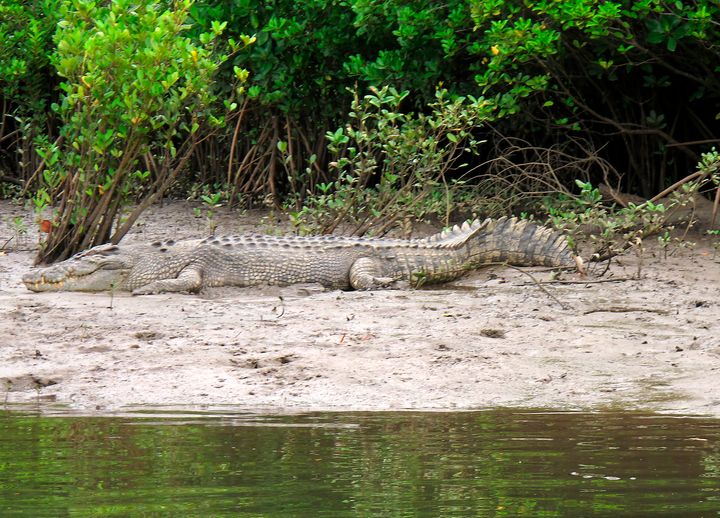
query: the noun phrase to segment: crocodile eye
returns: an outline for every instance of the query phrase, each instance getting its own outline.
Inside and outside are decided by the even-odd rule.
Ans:
[[[119,247],[115,245],[109,245],[107,246],[92,248],[86,251],[80,253],[72,258],[77,260],[88,257],[100,256],[101,257],[108,256],[117,255],[120,251]]]

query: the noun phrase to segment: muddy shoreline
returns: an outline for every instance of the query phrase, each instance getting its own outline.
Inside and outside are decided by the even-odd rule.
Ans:
[[[355,292],[325,291],[318,287],[214,289],[198,295],[170,294],[136,297],[126,294],[30,293],[21,285],[21,276],[32,265],[35,230],[16,237],[16,217],[34,229],[32,213],[8,202],[0,202],[0,244],[13,237],[0,260],[0,385],[5,402],[57,402],[79,410],[108,411],[134,405],[234,406],[277,410],[323,410],[478,409],[496,407],[530,407],[568,410],[622,408],[720,416],[720,254],[715,254],[710,239],[695,236],[693,249],[678,248],[668,257],[651,249],[644,254],[640,279],[636,279],[637,257],[625,256],[600,281],[568,275],[545,288],[568,307],[562,308],[520,270],[496,267],[477,272],[459,281],[429,290]],[[207,220],[195,217],[190,203],[177,202],[148,210],[126,241],[207,236]],[[218,233],[238,233],[259,228],[264,214],[221,212],[214,217]],[[551,273],[544,269],[528,269],[537,281],[549,281]]]

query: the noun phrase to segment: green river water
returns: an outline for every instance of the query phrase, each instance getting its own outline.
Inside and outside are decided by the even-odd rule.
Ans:
[[[207,517],[470,517],[641,516],[720,517],[720,420],[622,412],[574,413],[510,410],[468,412],[316,413],[289,415],[260,415],[224,408],[201,411],[148,409],[102,417],[77,415],[54,409],[7,410],[0,410],[0,517],[150,516]]]

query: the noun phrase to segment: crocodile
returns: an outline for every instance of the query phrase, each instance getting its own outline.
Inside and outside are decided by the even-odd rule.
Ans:
[[[372,289],[443,282],[457,279],[469,270],[493,263],[502,263],[520,266],[581,267],[581,260],[570,250],[565,235],[525,220],[504,217],[498,219],[474,220],[422,239],[367,238],[334,236],[301,237],[297,236],[278,237],[257,234],[132,244],[104,244],[83,251],[64,261],[45,267],[36,268],[25,275],[22,280],[28,289],[36,292],[53,291],[89,291],[122,290],[138,295],[166,292],[197,292],[206,287],[303,284],[314,283],[333,289]]]

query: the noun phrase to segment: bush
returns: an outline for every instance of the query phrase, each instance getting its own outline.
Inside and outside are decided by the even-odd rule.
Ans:
[[[705,188],[709,187],[717,189],[720,184],[720,154],[714,150],[703,154],[696,171],[651,200],[623,201],[623,206],[609,205],[600,190],[588,182],[576,181],[580,191],[578,196],[563,195],[547,196],[545,203],[551,223],[570,237],[572,243],[590,245],[590,249],[583,255],[593,261],[609,260],[631,248],[640,256],[647,238],[655,236],[666,254],[669,245],[673,242],[670,231],[674,229],[673,213],[682,207],[692,207],[695,197]],[[693,223],[692,210],[686,223],[688,227]],[[622,198],[616,193],[612,193],[615,198]],[[675,239],[679,244],[682,239]]]
[[[56,95],[57,83],[49,61],[53,46],[52,38],[58,18],[58,2],[49,0],[33,0],[22,2],[0,2],[0,100],[0,169],[12,175],[6,178],[21,184],[30,179],[40,163],[40,159],[34,152],[33,140],[37,136],[46,135],[50,126],[48,116],[49,104]]]
[[[575,177],[598,185],[606,165],[623,173],[623,190],[641,193],[646,199],[686,175],[720,131],[720,5],[704,0],[698,2],[618,1],[526,2],[493,0],[198,0],[197,3],[118,0],[102,8],[84,0],[64,8],[55,62],[65,76],[59,121],[65,126],[57,143],[52,125],[39,149],[48,159],[38,198],[41,206],[66,189],[66,178],[76,174],[84,186],[62,212],[90,206],[106,189],[148,199],[179,173],[175,165],[185,163],[192,172],[183,177],[185,186],[199,183],[224,185],[232,201],[240,194],[280,202],[289,198],[296,213],[307,198],[313,208],[336,190],[349,192],[348,178],[363,178],[362,163],[331,167],[339,159],[330,148],[326,133],[357,120],[345,120],[354,96],[346,90],[363,92],[387,86],[406,93],[401,105],[385,108],[399,117],[431,116],[437,87],[447,90],[447,100],[471,97],[486,102],[482,120],[486,128],[473,136],[490,142],[479,158],[469,157],[468,168],[497,157],[498,144],[507,138],[525,142],[530,149],[560,150],[572,158],[592,152],[597,165]],[[35,81],[35,70],[43,70],[42,55],[56,14],[45,11],[57,5],[46,0],[23,2],[31,8],[26,12],[14,5],[4,6],[0,29],[11,43],[9,58],[0,62],[3,99],[9,99],[10,113],[20,117],[23,81]],[[149,28],[141,28],[145,21],[160,22],[159,12],[182,12],[184,27],[157,26],[168,40],[157,40],[155,50],[166,52],[156,68],[145,53],[151,47],[99,29],[115,9],[116,22],[144,42],[154,42]],[[108,230],[117,224],[120,202],[107,202],[101,212],[109,210],[102,227],[91,231],[91,214],[73,214],[56,232],[69,239],[71,226],[84,236],[77,241],[88,245],[107,238],[120,238]],[[207,106],[234,93],[235,83],[247,77],[247,91],[234,126],[214,134],[224,118]],[[109,56],[116,54],[130,64],[130,53],[138,54],[135,72],[116,78],[102,75],[102,68],[116,65]],[[386,162],[376,149],[377,169],[362,194],[376,197],[376,201],[357,203],[368,208],[376,203]],[[205,53],[227,47],[233,53],[254,40],[243,32],[255,32],[255,44],[225,60]],[[505,187],[489,185],[491,179],[479,186],[493,197]],[[500,194],[492,201],[502,211],[523,203],[503,205]],[[443,192],[426,176],[427,190]],[[42,101],[26,113],[43,114]],[[71,66],[83,54],[82,71]],[[564,189],[573,190],[573,181],[563,178]],[[124,88],[139,89],[136,100]],[[210,86],[210,75],[224,78]],[[532,181],[548,182],[534,174]],[[196,150],[182,162],[188,149]]]
[[[437,90],[435,101],[427,106],[427,114],[401,111],[401,104],[408,94],[385,86],[361,98],[355,94],[348,125],[326,135],[335,158],[330,164],[338,179],[332,183],[319,183],[314,186],[319,193],[297,201],[291,219],[300,230],[327,233],[346,223],[354,226],[350,233],[363,235],[370,231],[382,235],[399,222],[431,216],[440,217],[447,225],[454,206],[454,196],[461,183],[450,180],[450,173],[467,165],[457,163],[464,154],[475,154],[480,143],[472,133],[493,114],[493,103],[481,99],[459,97],[451,98],[445,89]],[[309,167],[306,173],[310,177],[313,171]]]
[[[720,26],[715,22],[720,14],[720,5],[711,1],[683,2],[640,1],[510,2],[495,0],[472,0],[470,4],[477,30],[483,34],[483,46],[487,49],[485,69],[476,75],[485,95],[503,94],[510,109],[519,114],[504,125],[505,130],[539,145],[550,146],[567,139],[568,134],[588,140],[625,173],[626,188],[649,198],[676,179],[684,177],[700,158],[697,147],[715,143],[719,129],[717,120],[720,83],[717,79],[719,55]],[[523,98],[522,111],[516,103]]]
[[[77,0],[63,11],[55,41],[58,48],[52,62],[63,79],[61,103],[52,106],[62,121],[61,144],[44,146],[39,151],[47,162],[35,200],[39,209],[59,198],[59,207],[53,219],[53,230],[40,256],[42,261],[62,259],[79,250],[108,241],[119,242],[143,209],[159,197],[173,182],[195,149],[203,124],[205,133],[225,122],[217,113],[217,98],[213,86],[214,74],[227,56],[216,54],[214,42],[225,26],[217,22],[196,41],[186,36],[190,0],[174,1],[169,9],[154,1],[139,5],[129,0],[116,0],[107,6],[88,0]],[[122,209],[130,199],[138,196],[143,200],[121,225]],[[236,81],[242,82],[248,73],[236,68]]]
[[[231,20],[230,27],[252,28],[259,40],[250,52],[236,55],[236,64],[253,71],[248,88],[252,98],[227,177],[213,179],[233,184],[237,192],[303,195],[308,186],[316,195],[321,193],[300,180],[309,165],[324,185],[338,180],[326,167],[332,159],[322,134],[343,123],[344,112],[353,100],[344,91],[387,85],[408,93],[403,110],[424,111],[440,81],[451,95],[484,97],[496,107],[488,119],[499,132],[486,135],[489,140],[517,137],[535,146],[551,148],[570,140],[585,143],[624,174],[624,187],[650,197],[695,166],[703,147],[720,131],[715,115],[720,94],[717,72],[719,31],[713,20],[720,15],[720,8],[715,2],[667,3],[654,0],[601,2],[526,2],[491,0],[410,2],[406,0],[332,2],[328,0],[265,3],[249,0],[232,4],[212,0],[198,6],[198,19],[216,16]]]

